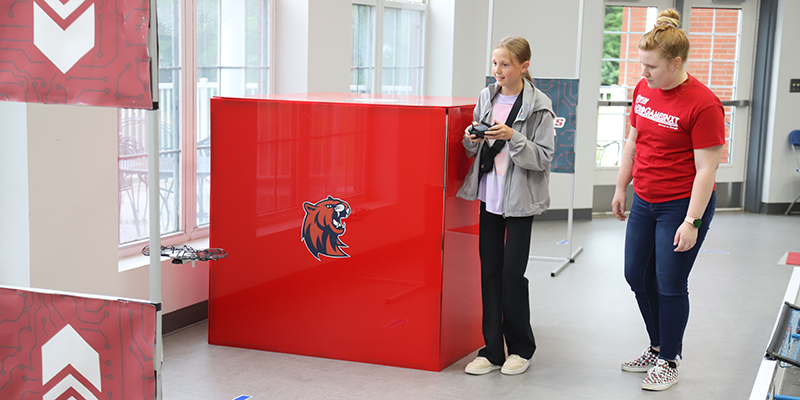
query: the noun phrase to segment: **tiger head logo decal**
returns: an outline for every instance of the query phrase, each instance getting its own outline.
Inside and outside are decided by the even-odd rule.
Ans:
[[[306,201],[303,205],[305,213],[302,229],[302,239],[313,256],[318,260],[320,255],[336,258],[350,257],[340,249],[347,246],[338,237],[345,233],[346,228],[343,219],[348,217],[351,212],[350,206],[345,201],[329,196],[315,204]]]

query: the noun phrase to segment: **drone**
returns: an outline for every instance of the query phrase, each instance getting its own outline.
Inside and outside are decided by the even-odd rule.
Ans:
[[[174,246],[161,246],[161,256],[163,256],[171,258],[173,264],[183,264],[188,262],[203,261],[213,261],[227,257],[228,254],[224,250],[219,248],[195,249],[187,245],[178,245]],[[142,253],[145,257],[150,255],[150,246],[148,245],[142,249]]]

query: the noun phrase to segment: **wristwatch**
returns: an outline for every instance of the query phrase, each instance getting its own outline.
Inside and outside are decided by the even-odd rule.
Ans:
[[[701,227],[702,223],[702,221],[701,219],[697,219],[686,216],[684,220],[684,222],[688,223],[689,224],[695,228],[697,228]]]

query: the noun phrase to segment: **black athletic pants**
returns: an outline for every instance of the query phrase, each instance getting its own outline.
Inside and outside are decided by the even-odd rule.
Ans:
[[[478,355],[485,357],[494,365],[501,365],[505,362],[504,337],[508,348],[508,355],[516,354],[525,359],[531,359],[536,347],[530,321],[530,309],[528,279],[524,276],[528,263],[533,217],[507,218],[486,211],[485,203],[481,201],[480,213],[479,248],[481,264],[481,276],[483,315],[483,333],[486,347],[480,350]]]

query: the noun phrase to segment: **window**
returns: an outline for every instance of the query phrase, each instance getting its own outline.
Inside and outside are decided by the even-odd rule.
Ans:
[[[197,13],[197,92],[196,179],[197,183],[196,222],[198,227],[207,226],[209,222],[210,176],[210,99],[213,96],[242,96],[268,93],[268,32],[266,28],[268,17],[268,12],[265,0],[247,0],[235,2],[220,0],[198,0]]]
[[[599,100],[613,105],[600,105],[598,111],[598,123],[596,165],[600,167],[614,167],[619,166],[625,141],[630,130],[629,115],[632,107],[624,105],[632,99],[633,90],[641,77],[641,70],[638,58],[638,42],[642,35],[651,29],[655,23],[658,13],[658,7],[605,6],[605,15],[601,84]]]
[[[363,2],[352,6],[351,80],[351,93],[374,93],[408,95],[423,95],[423,85],[424,24],[426,7],[425,2],[406,2],[377,0],[373,3]],[[376,56],[375,42],[382,43],[380,49],[380,57]],[[375,90],[375,82],[381,82],[380,88]]]
[[[181,62],[180,51],[182,38],[179,5],[179,0],[164,0],[158,2],[159,57],[159,108],[160,130],[159,140],[160,170],[158,183],[160,194],[160,230],[163,235],[176,233],[180,228],[181,181],[181,147],[180,143],[181,121]],[[118,148],[119,170],[119,244],[123,245],[141,241],[149,237],[148,180],[147,131],[148,114],[145,110],[120,109],[118,114],[119,126],[119,144]]]
[[[694,8],[691,11],[691,27],[688,33],[691,49],[687,71],[701,82],[707,86],[718,96],[721,101],[731,101],[736,99],[736,86],[739,58],[739,47],[742,23],[742,11],[737,9]],[[735,106],[725,106],[725,143],[720,163],[727,164],[731,162],[731,137],[735,111]]]
[[[209,222],[208,205],[210,194],[210,97],[218,95],[234,96],[267,93],[269,89],[269,4],[267,0],[245,0],[238,2],[215,0],[160,0],[158,4],[159,56],[160,183],[161,236],[171,235],[163,241],[168,244],[188,241],[207,235]],[[138,244],[149,237],[147,182],[146,122],[148,113],[144,111],[121,109],[119,113],[119,216],[121,256],[138,253]],[[196,20],[182,21],[183,10],[197,9]]]
[[[633,89],[640,78],[640,67],[638,61],[638,41],[642,34],[653,27],[659,9],[655,7],[606,6],[605,18],[602,73],[600,101],[608,101],[612,103],[601,103],[598,112],[598,133],[596,166],[601,167],[613,167],[619,165],[622,150],[630,127],[628,118],[631,108],[620,104],[631,99]],[[739,66],[739,51],[742,33],[742,9],[731,9],[692,7],[690,21],[682,21],[682,28],[690,26],[685,32],[690,40],[691,48],[685,70],[711,89],[723,102],[735,100]],[[725,106],[725,143],[720,164],[732,163],[732,140],[735,112],[735,106]]]
[[[384,19],[382,79],[382,93],[387,94],[416,95],[422,95],[423,49],[424,11],[390,8],[386,8],[384,12]]]
[[[359,5],[354,4],[352,7],[352,32],[351,55],[351,82],[350,91],[354,93],[373,93],[374,58],[373,53],[374,48],[373,39],[373,34],[375,27],[374,15],[375,13],[375,6]]]

